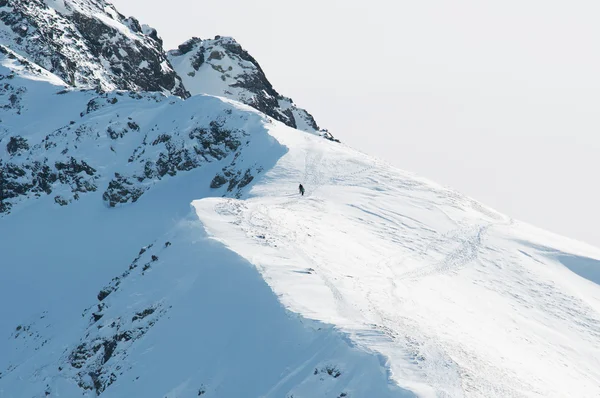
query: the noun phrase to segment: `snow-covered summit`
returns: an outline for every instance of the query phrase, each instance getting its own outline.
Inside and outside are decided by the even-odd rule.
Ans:
[[[327,130],[321,130],[310,113],[296,106],[291,99],[280,94],[272,86],[257,61],[232,38],[218,36],[210,40],[192,39],[166,54],[163,48],[163,43],[156,30],[132,17],[127,18],[118,12],[113,5],[104,0],[0,0],[0,43],[18,55],[54,74],[70,86],[104,91],[119,90],[166,92],[185,98],[191,95],[206,94],[226,97],[246,104],[293,128],[320,135],[332,141],[337,141]]]
[[[179,78],[170,65],[155,30],[141,27],[136,18],[125,18],[109,3],[103,0],[1,0],[0,5],[0,43],[58,76],[69,85],[87,88],[99,88],[103,90],[123,89],[127,90],[164,91],[183,97],[187,96]]]
[[[175,50],[168,51],[168,57],[187,88],[193,94],[202,93],[229,98],[249,105],[260,111],[289,126],[307,132],[316,132],[320,130],[312,115],[303,109],[297,107],[290,98],[284,97],[275,90],[265,75],[258,62],[231,37],[217,36],[213,39],[205,39],[193,38],[182,44]]]

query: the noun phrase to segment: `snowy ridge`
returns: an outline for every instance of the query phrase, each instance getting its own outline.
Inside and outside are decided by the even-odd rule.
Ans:
[[[376,357],[352,348],[332,328],[291,316],[279,305],[274,295],[248,263],[232,253],[206,239],[201,224],[191,219],[181,222],[154,243],[144,247],[123,273],[113,279],[114,291],[104,287],[96,298],[86,297],[86,303],[97,302],[82,313],[42,313],[34,323],[20,324],[13,331],[7,352],[13,354],[13,348],[26,355],[18,366],[10,366],[3,373],[0,385],[8,396],[100,396],[107,397],[142,396],[192,397],[285,396],[292,389],[300,396],[340,397],[351,392],[356,396],[369,396],[372,392],[382,397],[402,396],[400,390],[389,383]],[[56,326],[59,315],[67,319],[69,328]],[[198,258],[216,259],[211,263],[199,266]],[[145,202],[146,210],[159,210],[158,205]]]
[[[423,397],[516,397],[533,396],[556,397],[592,397],[600,395],[600,317],[600,250],[577,242],[573,242],[514,221],[459,194],[407,174],[344,147],[318,144],[310,136],[274,130],[272,134],[291,150],[254,185],[247,200],[205,199],[193,202],[198,215],[213,237],[255,264],[287,307],[309,318],[335,324],[360,346],[389,358],[393,379],[401,386]],[[299,180],[305,185],[308,194],[302,198],[293,191]],[[587,264],[587,280],[576,274],[580,264]]]
[[[6,54],[0,75],[14,91],[16,105],[1,108],[4,132],[0,137],[0,185],[2,192],[0,219],[0,250],[3,254],[0,282],[0,302],[7,303],[18,297],[18,304],[0,307],[0,391],[6,397],[100,396],[222,397],[257,396],[322,396],[327,397],[362,396],[399,397],[412,395],[391,383],[381,358],[356,347],[329,325],[308,321],[285,310],[251,264],[205,236],[204,228],[188,207],[194,199],[211,196],[241,197],[263,171],[271,168],[286,151],[265,129],[271,122],[247,105],[201,95],[185,100],[156,93],[111,92],[67,90],[35,75],[14,73],[15,61]]]
[[[599,392],[600,323],[599,250],[519,223],[453,191],[401,171],[354,150],[287,127],[242,104],[203,95],[184,100],[155,93],[68,91],[31,64],[32,73],[20,73],[22,60],[5,53],[0,74],[17,100],[2,107],[1,163],[4,208],[0,220],[1,249],[5,263],[0,280],[0,303],[22,298],[17,306],[3,306],[0,315],[0,387],[7,396],[126,396],[156,393],[169,397],[208,396],[372,397],[447,396],[453,397],[596,396]],[[295,192],[299,181],[308,189],[304,198]],[[275,294],[270,291],[250,265],[254,265]]]
[[[0,397],[129,397],[206,398],[539,397],[600,397],[600,250],[515,221],[461,194],[405,172],[338,143],[326,130],[319,130],[312,116],[273,89],[257,62],[231,38],[193,39],[166,55],[155,30],[123,16],[104,0],[0,0],[0,304]],[[299,182],[307,188],[305,197],[296,193]]]
[[[0,213],[6,212],[42,195],[51,195],[58,206],[67,205],[87,194],[101,191],[103,200],[111,207],[136,201],[159,180],[228,158],[233,153],[236,167],[227,165],[214,174],[214,179],[206,182],[217,193],[236,193],[250,182],[264,167],[255,163],[245,163],[243,153],[245,148],[258,145],[263,149],[269,148],[269,143],[258,139],[250,139],[253,131],[260,131],[261,116],[254,113],[233,114],[237,106],[212,97],[197,96],[187,101],[157,93],[116,92],[99,94],[93,91],[58,91],[56,86],[21,77],[15,77],[5,69],[1,77],[9,81],[4,89],[10,91],[9,102],[4,108],[3,125],[0,135],[4,164],[0,163],[2,173],[3,197]],[[19,135],[9,134],[18,131]]]

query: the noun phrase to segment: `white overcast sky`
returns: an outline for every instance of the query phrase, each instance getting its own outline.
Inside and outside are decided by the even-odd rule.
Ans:
[[[366,1],[344,0],[230,0],[226,1],[174,0],[111,0],[120,11],[156,28],[169,50],[193,36],[211,38],[218,34],[235,37],[259,62],[276,89],[313,114],[320,125],[351,146],[460,191],[517,219],[600,246],[599,182],[600,145],[600,3],[596,0],[374,0]]]

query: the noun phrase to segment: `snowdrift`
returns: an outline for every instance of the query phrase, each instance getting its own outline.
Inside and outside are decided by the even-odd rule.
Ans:
[[[213,198],[193,202],[198,215],[212,237],[255,264],[286,307],[308,318],[334,324],[359,346],[387,357],[394,382],[423,397],[449,397],[596,396],[600,394],[600,289],[597,278],[599,250],[537,229],[514,220],[446,188],[404,172],[345,147],[321,142],[295,131],[273,129],[269,132],[290,150],[265,174],[244,200]],[[294,191],[301,181],[308,192],[303,198]]]

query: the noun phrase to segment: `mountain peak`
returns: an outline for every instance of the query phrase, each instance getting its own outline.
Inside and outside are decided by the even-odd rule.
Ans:
[[[0,41],[15,52],[55,74],[70,85],[85,88],[97,88],[108,91],[117,89],[139,91],[165,91],[184,98],[188,96],[179,78],[169,63],[162,47],[162,41],[151,27],[142,27],[135,18],[125,18],[108,2],[95,0],[0,0],[0,20],[8,29],[0,30]]]
[[[155,29],[120,14],[103,0],[0,0],[0,304],[0,343],[0,395],[10,397],[180,397],[351,398],[572,396],[600,397],[600,272],[600,250],[519,223],[465,196],[349,148],[322,139],[336,140],[325,130],[320,130],[311,115],[275,90],[256,60],[231,37],[192,38],[167,54]],[[307,194],[297,193],[300,182]]]
[[[212,39],[202,39],[195,37],[179,45],[177,49],[168,52],[168,57],[177,72],[192,95],[203,93],[232,99],[246,104],[291,127],[313,133],[319,133],[320,129],[312,115],[305,110],[296,106],[291,99],[283,96],[275,90],[257,61],[232,37],[224,36],[216,36]]]

